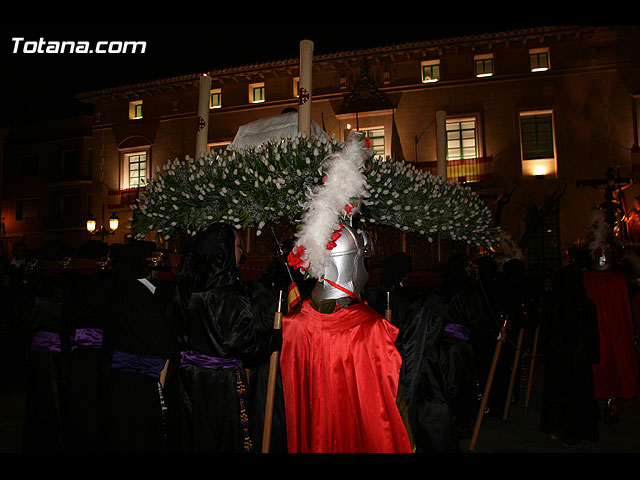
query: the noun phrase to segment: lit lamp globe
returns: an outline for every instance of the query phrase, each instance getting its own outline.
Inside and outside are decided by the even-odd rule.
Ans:
[[[111,232],[115,232],[117,229],[119,225],[119,218],[115,213],[110,217],[109,222],[109,227]]]
[[[86,228],[89,233],[93,233],[96,229],[96,222],[95,218],[91,217],[89,217],[86,222]]]

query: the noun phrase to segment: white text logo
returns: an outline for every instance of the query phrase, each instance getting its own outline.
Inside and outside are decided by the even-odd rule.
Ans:
[[[13,37],[13,53],[36,54],[63,54],[68,53],[89,54],[93,53],[104,54],[126,54],[145,53],[146,47],[146,41],[96,41],[94,46],[90,41],[54,41],[46,40],[42,37],[37,40],[26,40],[22,37]]]

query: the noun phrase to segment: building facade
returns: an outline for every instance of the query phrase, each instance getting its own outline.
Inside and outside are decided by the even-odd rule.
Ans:
[[[591,208],[602,203],[606,171],[611,168],[628,189],[624,191],[628,204],[640,191],[632,181],[640,160],[637,156],[640,85],[640,31],[635,27],[546,27],[420,42],[314,56],[312,76],[312,119],[330,135],[343,142],[353,129],[366,132],[376,153],[437,173],[437,155],[446,154],[447,180],[463,183],[476,190],[496,215],[496,221],[522,247],[531,264],[549,265],[559,261],[562,249],[584,237],[589,227]],[[77,180],[75,202],[77,215],[97,214],[103,202],[107,218],[115,212],[125,226],[132,214],[128,207],[149,178],[168,161],[196,155],[196,137],[199,127],[200,75],[206,73],[210,78],[207,149],[226,148],[242,125],[298,105],[299,62],[297,58],[162,79],[80,93],[77,98],[92,105],[94,113],[78,147]],[[3,195],[4,235],[11,240],[34,235],[35,228],[51,229],[41,216],[37,225],[24,215],[31,208],[27,184],[16,185],[17,165],[28,162],[28,153],[7,143]],[[59,181],[45,185],[49,198],[64,214],[71,204]],[[70,244],[89,237],[80,224],[69,240]],[[108,241],[123,241],[126,229],[121,227]],[[65,172],[64,147],[55,160]]]

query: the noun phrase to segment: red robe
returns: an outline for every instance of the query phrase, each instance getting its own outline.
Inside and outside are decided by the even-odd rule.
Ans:
[[[280,362],[285,405],[288,449],[290,453],[410,453],[412,449],[407,432],[396,404],[401,358],[394,344],[398,329],[365,304],[355,304],[331,314],[322,314],[312,308],[311,301],[307,298],[298,312],[284,317],[282,323],[283,343]]]
[[[638,381],[640,369],[634,343],[633,322],[625,275],[621,270],[605,270],[603,271],[584,271],[583,276],[583,283],[588,295],[596,305],[598,312],[598,317],[600,336],[600,362],[593,366],[596,397],[601,399],[616,398],[630,399],[638,395]]]

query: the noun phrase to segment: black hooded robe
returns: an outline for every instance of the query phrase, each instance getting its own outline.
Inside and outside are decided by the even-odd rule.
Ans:
[[[392,300],[393,318],[400,331],[400,351],[403,357],[401,381],[417,453],[460,453],[460,440],[470,436],[478,409],[478,396],[476,367],[471,337],[481,316],[481,303],[470,286],[462,260],[448,264],[444,285],[433,290],[413,291],[407,289],[397,290]]]
[[[84,276],[70,292],[64,315],[63,329],[68,338],[72,339],[69,353],[69,368],[66,399],[66,451],[82,453],[103,451],[105,444],[106,382],[110,358],[103,342],[104,330],[109,320],[110,293],[114,283],[112,272],[105,270],[100,270],[90,275]]]
[[[270,335],[258,335],[254,326],[250,301],[240,280],[234,252],[234,235],[232,227],[222,224],[214,224],[197,236],[181,258],[178,275],[178,289],[174,301],[178,322],[178,337],[179,355],[170,365],[167,381],[167,396],[170,419],[169,433],[172,451],[184,453],[240,453],[253,451],[254,446],[250,436],[250,423],[245,362],[264,360],[271,354]]]
[[[67,380],[67,359],[64,352],[66,340],[62,334],[62,313],[66,296],[75,276],[75,271],[65,270],[59,274],[42,276],[42,272],[33,274],[36,278],[30,279],[25,286],[16,305],[16,317],[32,340],[28,354],[25,393],[25,411],[23,435],[23,452],[63,452],[65,448],[65,388]]]
[[[105,332],[104,341],[112,359],[107,381],[108,396],[107,447],[110,452],[133,453],[161,453],[167,450],[164,395],[160,380],[160,374],[175,348],[172,319],[158,290],[153,292],[141,281],[150,271],[146,260],[156,247],[148,242],[133,242],[127,246],[128,253],[123,260],[122,269],[116,272],[117,282],[113,290],[111,319]]]
[[[595,394],[593,365],[598,363],[600,354],[599,331],[596,305],[587,295],[582,283],[580,270],[576,266],[563,267],[560,276],[560,283],[545,302],[540,334],[542,350],[544,358],[544,377],[540,429],[545,434],[554,435],[560,441],[566,444],[576,444],[583,440],[595,442],[599,439],[597,402]]]

